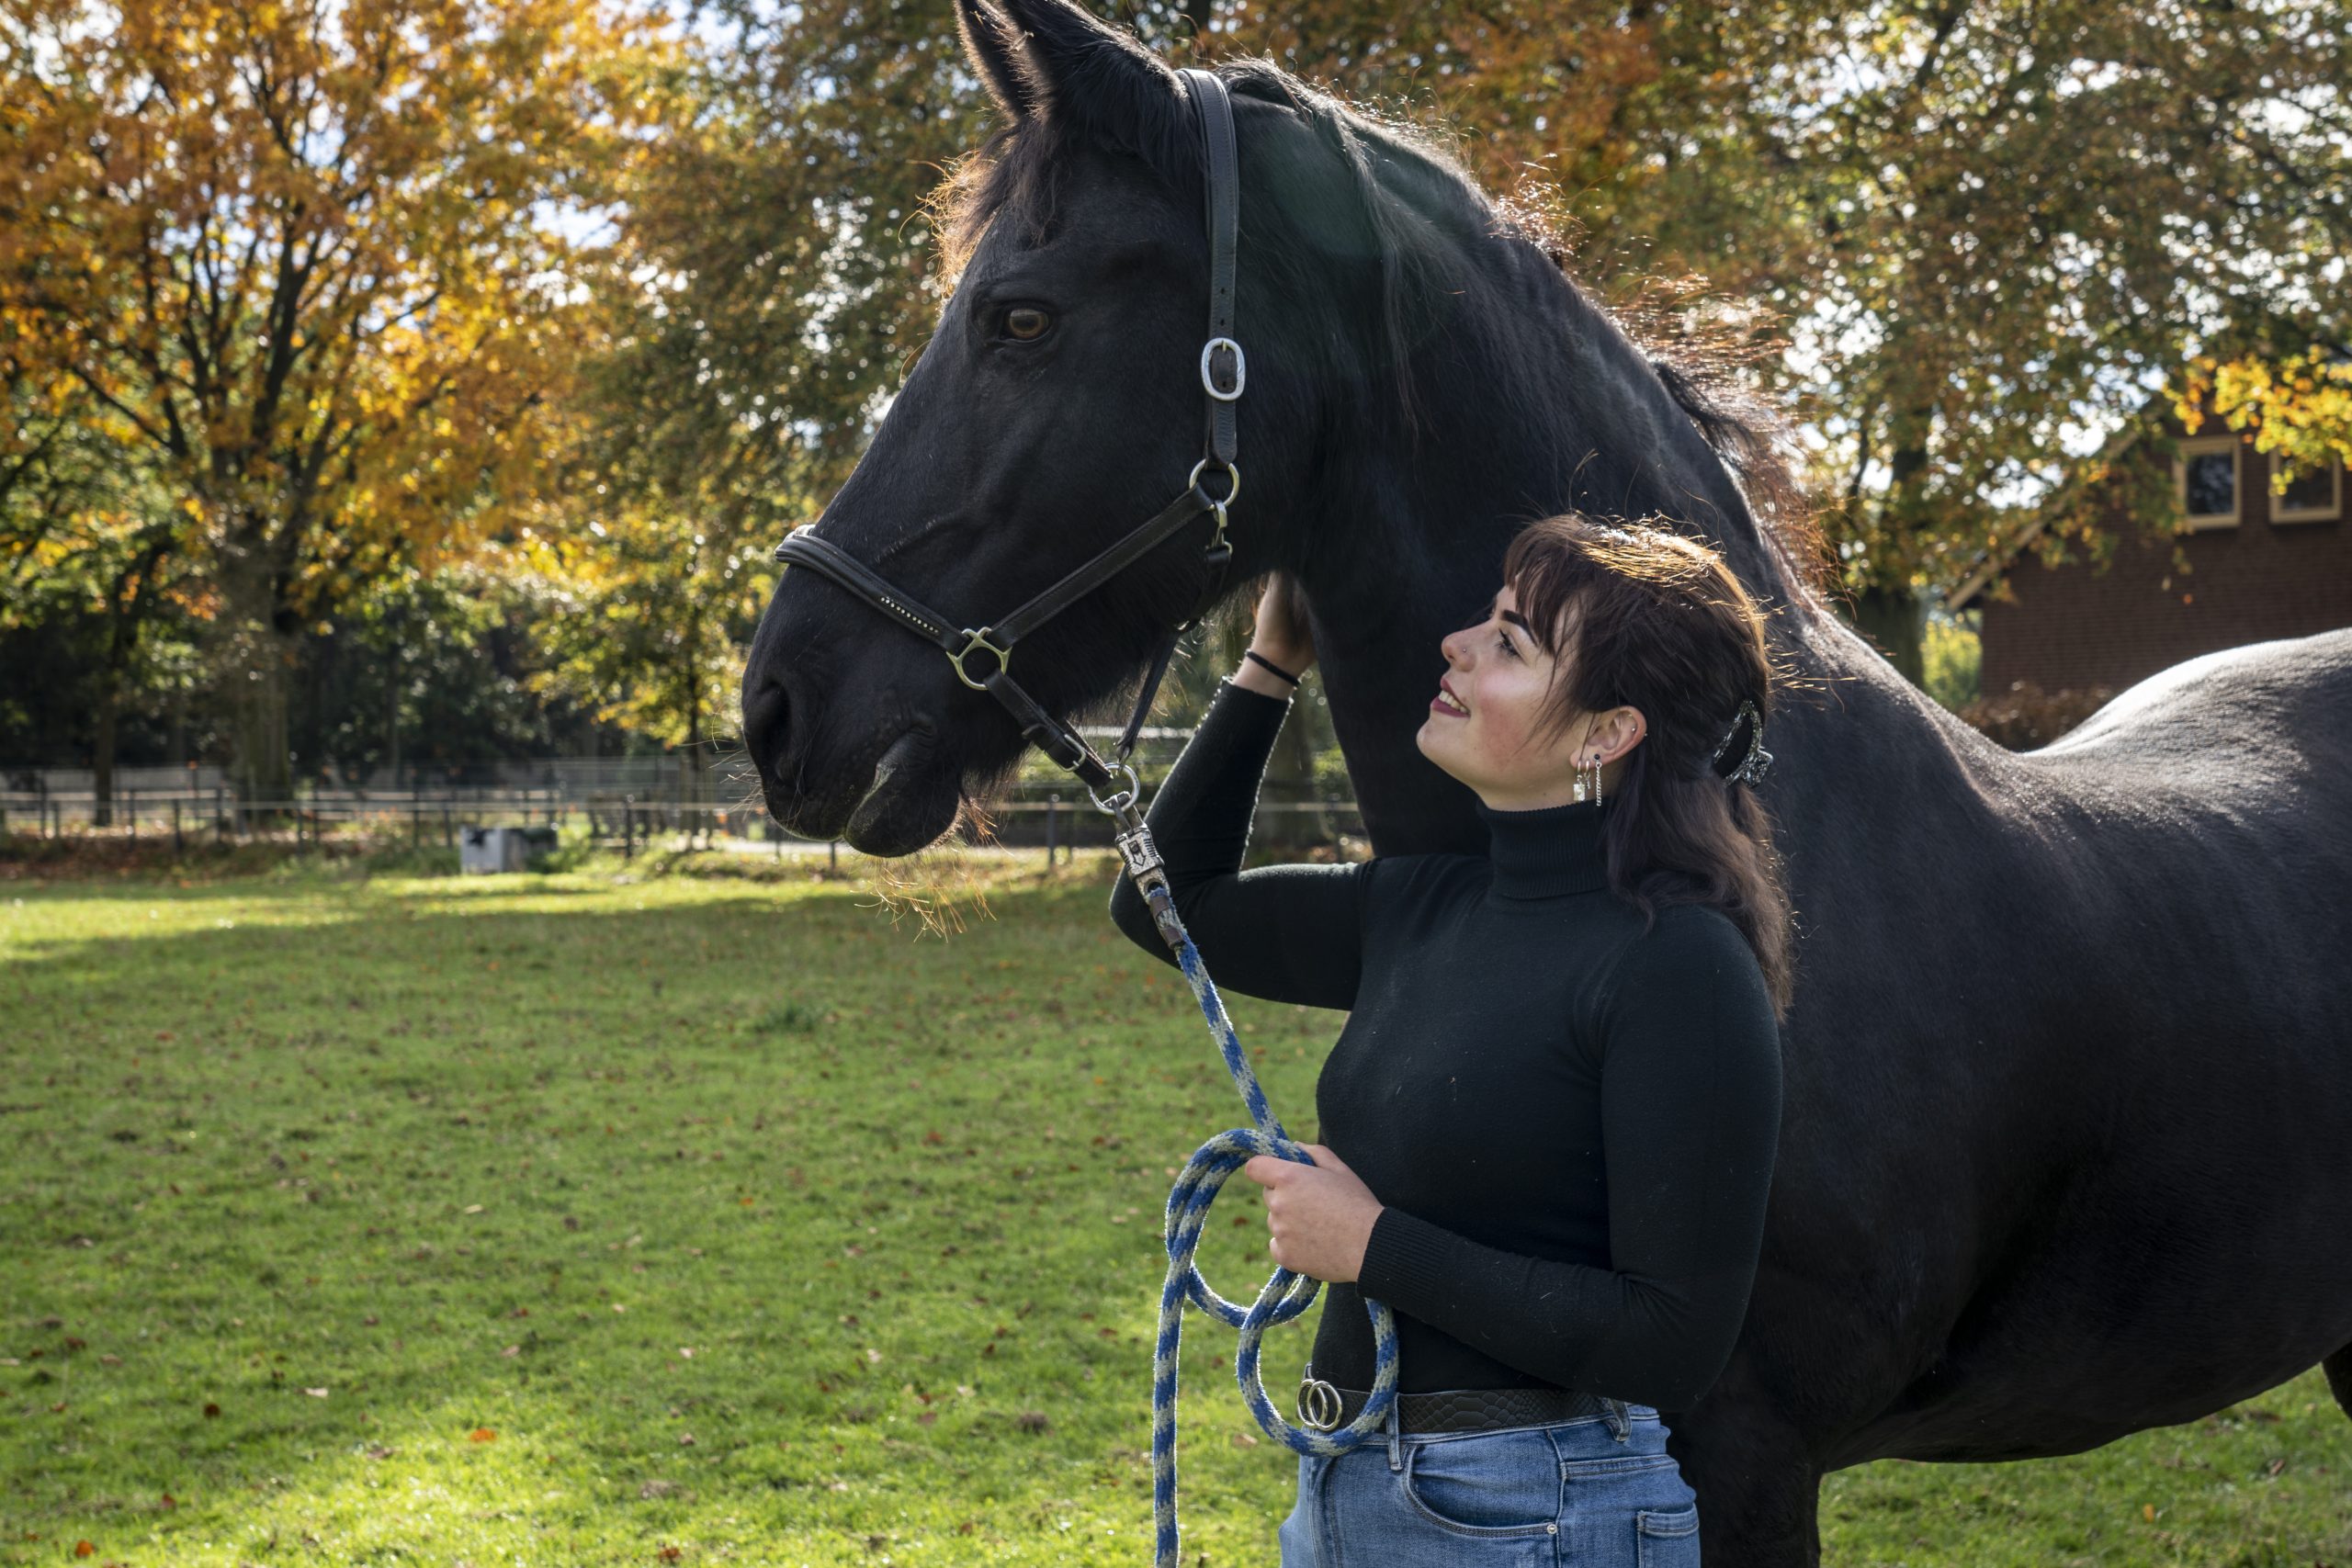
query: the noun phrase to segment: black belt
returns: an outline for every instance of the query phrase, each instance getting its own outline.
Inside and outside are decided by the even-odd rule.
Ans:
[[[1525,1386],[1399,1393],[1395,1405],[1399,1432],[1456,1432],[1494,1428],[1556,1425],[1607,1413],[1613,1407],[1621,1420],[1625,1419],[1625,1403],[1579,1391]],[[1301,1421],[1311,1429],[1329,1432],[1354,1421],[1370,1398],[1369,1392],[1341,1388],[1310,1376],[1300,1383],[1296,1409]]]

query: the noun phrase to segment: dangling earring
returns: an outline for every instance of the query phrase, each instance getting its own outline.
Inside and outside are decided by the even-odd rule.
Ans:
[[[1599,806],[1601,797],[1600,763],[1598,754],[1594,754],[1589,760],[1577,765],[1574,789],[1575,800],[1583,802],[1589,798],[1594,805]]]

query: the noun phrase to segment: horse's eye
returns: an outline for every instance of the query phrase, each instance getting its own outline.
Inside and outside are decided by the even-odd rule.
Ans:
[[[1007,335],[1018,341],[1032,341],[1043,335],[1050,325],[1050,318],[1046,311],[1031,307],[1016,307],[1007,312],[1004,321],[1004,329]]]

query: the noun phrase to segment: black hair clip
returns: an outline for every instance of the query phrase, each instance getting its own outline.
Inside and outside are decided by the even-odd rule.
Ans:
[[[1738,763],[1724,775],[1727,782],[1737,781],[1753,786],[1760,784],[1773,758],[1761,744],[1762,720],[1752,700],[1744,700],[1729,728],[1712,754],[1718,771],[1743,721],[1749,725],[1751,738],[1748,749]]]

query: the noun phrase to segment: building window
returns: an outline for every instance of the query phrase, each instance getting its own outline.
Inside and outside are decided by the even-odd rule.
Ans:
[[[2342,513],[2343,467],[2330,460],[2316,469],[2307,469],[2288,484],[2285,493],[2270,495],[2272,522],[2285,524],[2336,520]],[[2278,453],[2270,455],[2273,477],[2281,464]]]
[[[2235,527],[2239,521],[2239,438],[2233,435],[2182,440],[2175,467],[2177,490],[2187,529],[2195,530]]]

